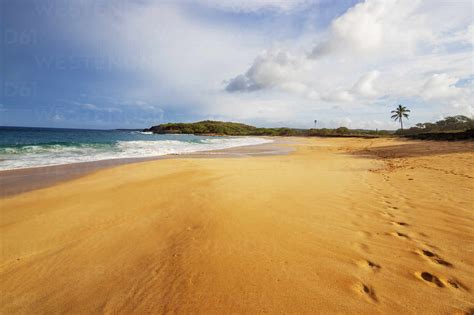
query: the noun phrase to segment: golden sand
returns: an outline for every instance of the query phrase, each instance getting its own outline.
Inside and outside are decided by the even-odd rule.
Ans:
[[[81,178],[1,200],[0,312],[4,314],[61,313],[329,313],[462,313],[474,309],[474,214],[473,205],[474,147],[472,143],[404,142],[395,140],[333,139],[301,139],[295,144],[296,152],[287,155],[241,158],[164,160],[125,165],[99,171]]]

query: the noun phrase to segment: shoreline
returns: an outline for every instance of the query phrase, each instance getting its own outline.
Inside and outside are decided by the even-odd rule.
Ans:
[[[159,160],[174,159],[197,158],[222,158],[237,157],[260,156],[282,154],[287,154],[293,151],[292,147],[283,145],[294,143],[291,139],[284,137],[280,137],[277,139],[272,138],[273,142],[261,144],[240,146],[217,150],[199,151],[191,153],[177,154],[170,154],[151,157],[135,158],[122,158],[65,164],[24,168],[5,170],[0,170],[0,183],[2,187],[0,190],[0,198],[8,197],[35,190],[52,186],[62,182],[76,179],[100,170],[127,164],[131,164]]]

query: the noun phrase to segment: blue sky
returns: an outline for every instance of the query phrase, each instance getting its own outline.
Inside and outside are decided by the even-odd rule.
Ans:
[[[165,122],[210,119],[244,122],[261,126],[311,127],[316,118],[321,127],[382,128],[394,129],[398,126],[389,119],[391,109],[401,103],[412,109],[411,123],[436,120],[444,116],[456,114],[473,115],[473,5],[471,1],[343,0],[298,0],[226,1],[208,0],[186,1],[116,0],[3,0],[1,15],[2,44],[0,125],[41,126],[87,128],[142,128]]]

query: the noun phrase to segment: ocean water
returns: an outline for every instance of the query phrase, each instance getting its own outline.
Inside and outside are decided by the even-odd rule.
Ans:
[[[151,157],[169,154],[178,154],[223,149],[233,147],[267,143],[272,141],[267,139],[252,137],[224,137],[181,135],[160,135],[138,131],[118,130],[97,130],[42,128],[0,127],[0,170],[4,170],[55,165],[111,159]]]

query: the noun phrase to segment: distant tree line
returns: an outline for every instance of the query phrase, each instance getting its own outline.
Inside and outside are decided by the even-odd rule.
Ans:
[[[319,129],[273,128],[260,128],[240,123],[226,122],[208,120],[192,123],[170,123],[158,125],[144,130],[159,134],[183,134],[210,135],[257,136],[315,136],[338,137],[358,136],[363,137],[374,137],[390,135],[394,131],[378,130],[348,129],[347,127],[341,127],[334,129],[325,128]]]
[[[425,133],[432,133],[461,132],[469,130],[474,128],[474,120],[466,116],[460,115],[455,116],[450,116],[438,121],[434,123],[429,122],[425,123],[419,123],[415,125],[415,126],[405,130],[401,129],[397,130],[396,134],[401,135],[413,135]]]
[[[421,139],[461,139],[472,138],[474,127],[474,120],[465,116],[459,115],[447,117],[434,123],[419,123],[408,129],[400,129],[396,131],[382,130],[350,129],[346,127],[341,127],[332,129],[328,128],[314,128],[308,129],[286,128],[260,128],[253,126],[240,123],[216,121],[209,120],[191,123],[170,123],[158,125],[144,130],[159,134],[184,134],[207,135],[255,136],[310,136],[333,137],[376,137],[396,135],[405,136]],[[407,112],[403,110],[402,115]]]

